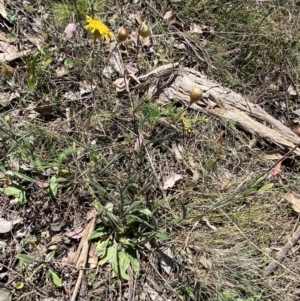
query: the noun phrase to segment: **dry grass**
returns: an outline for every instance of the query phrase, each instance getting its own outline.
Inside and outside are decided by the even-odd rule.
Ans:
[[[264,277],[264,268],[291,236],[298,223],[297,215],[282,197],[286,192],[299,193],[298,158],[286,161],[279,178],[270,177],[258,186],[248,188],[221,207],[206,215],[204,219],[197,217],[216,202],[229,195],[245,180],[254,179],[258,173],[271,167],[273,163],[264,159],[264,152],[276,147],[260,140],[251,148],[251,137],[228,122],[188,110],[185,116],[191,123],[190,132],[186,132],[180,119],[172,123],[183,108],[175,101],[164,107],[154,101],[145,100],[143,91],[134,89],[134,84],[130,82],[130,92],[117,93],[112,81],[121,76],[116,74],[107,79],[102,73],[107,64],[108,44],[97,43],[94,55],[92,38],[83,29],[85,15],[91,10],[87,1],[81,0],[77,2],[47,2],[21,7],[19,2],[13,0],[8,9],[17,10],[24,23],[14,22],[9,31],[19,34],[20,42],[25,33],[44,39],[43,50],[36,61],[34,90],[29,90],[28,81],[34,56],[11,63],[17,69],[12,82],[3,78],[1,92],[18,90],[21,97],[0,110],[0,138],[2,143],[0,169],[2,187],[19,186],[25,192],[26,198],[22,204],[13,202],[14,197],[1,193],[0,217],[11,220],[21,216],[24,222],[14,227],[11,233],[1,234],[1,282],[10,289],[15,300],[69,300],[77,278],[77,270],[72,265],[62,266],[62,259],[78,247],[79,241],[70,238],[65,234],[77,227],[85,227],[87,213],[95,207],[100,211],[110,203],[114,205],[114,214],[120,218],[120,224],[110,224],[108,237],[119,243],[119,238],[128,239],[139,255],[140,272],[131,283],[114,276],[110,263],[95,269],[86,270],[80,295],[85,300],[125,300],[134,285],[134,296],[140,300],[153,300],[152,296],[157,294],[156,300],[196,300],[237,301],[272,300],[293,301],[299,299],[299,263],[296,246],[272,276]],[[156,2],[121,3],[123,8],[110,1],[94,3],[94,11],[116,32],[123,26],[129,29],[133,37],[138,25],[132,14],[140,14],[152,27],[152,45],[139,48],[139,58],[135,57],[134,40],[120,47],[124,66],[132,62],[141,76],[159,65],[174,62],[200,70],[224,85],[239,91],[285,122],[287,114],[298,106],[298,97],[289,95],[286,90],[291,84],[298,90],[298,26],[299,8],[290,1],[247,2],[243,1],[197,1],[191,0],[165,5]],[[129,224],[129,218],[123,211],[135,202],[140,202],[133,213],[146,209],[152,212],[153,219],[140,214],[151,225],[147,227],[139,221]],[[171,250],[173,267],[169,274],[161,266],[159,253],[163,250]],[[61,33],[69,22],[77,23],[76,36],[69,41],[63,41]],[[182,180],[168,190],[162,189],[164,181],[174,173],[183,176]],[[137,154],[134,148],[139,132],[143,132],[147,147]],[[56,77],[57,69],[63,67],[66,58],[73,62],[66,76]],[[140,242],[159,232],[171,237],[166,240],[152,239],[146,244]],[[21,253],[35,258],[33,263],[22,264],[15,256]],[[62,287],[55,287],[48,271],[53,270],[62,280]],[[162,18],[169,9],[176,14],[176,22],[170,24]],[[55,245],[55,257],[49,263],[44,260],[50,245]],[[203,34],[190,33],[189,29],[193,22],[202,27]],[[49,190],[49,180],[54,177],[57,181],[57,195]],[[83,83],[87,92],[79,94],[73,99],[65,97],[82,91]],[[174,223],[186,209],[188,213],[180,223]],[[181,148],[181,158],[172,151],[175,145]],[[50,243],[54,236],[60,236],[60,243]],[[163,139],[157,140],[157,133],[164,129]],[[88,90],[93,80],[95,87],[94,93]],[[270,183],[275,184],[265,191],[261,188]],[[21,289],[16,289],[18,281],[25,286]],[[38,21],[34,28],[31,18]],[[195,50],[204,60],[198,60]],[[42,19],[46,11],[50,17]],[[104,215],[105,222],[109,220],[109,215]],[[200,178],[193,182],[195,174]]]

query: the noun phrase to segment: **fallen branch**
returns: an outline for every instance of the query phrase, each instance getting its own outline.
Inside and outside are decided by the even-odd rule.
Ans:
[[[265,271],[265,275],[267,276],[271,274],[277,268],[287,255],[288,253],[291,249],[298,241],[300,237],[300,226],[286,244],[278,253],[276,257],[276,260],[274,260],[266,267]]]
[[[188,105],[189,101],[189,91],[195,87],[201,88],[204,92],[203,102],[194,104],[190,108],[204,113],[228,120],[230,120],[247,132],[267,140],[277,145],[284,150],[287,148],[293,148],[300,143],[300,137],[293,133],[291,129],[284,125],[265,111],[258,105],[249,102],[239,94],[222,86],[216,82],[210,80],[202,74],[192,69],[186,68],[179,69],[173,68],[170,72],[169,76],[176,77],[169,82],[165,77],[168,73],[166,69],[161,76],[166,83],[171,82],[162,87],[161,85],[162,79],[159,72],[149,85],[147,92],[147,97],[153,99],[157,100],[161,103],[166,104],[172,100],[176,100]],[[295,148],[294,153],[300,155],[300,148]]]

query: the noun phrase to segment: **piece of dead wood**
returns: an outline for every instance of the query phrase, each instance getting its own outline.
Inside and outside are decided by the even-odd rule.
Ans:
[[[286,244],[278,253],[276,257],[276,260],[274,260],[266,267],[265,271],[265,275],[267,276],[271,274],[277,268],[287,255],[288,253],[291,249],[298,241],[300,237],[300,226]]]
[[[192,109],[211,115],[231,121],[253,136],[258,136],[271,142],[279,146],[281,149],[292,148],[300,143],[300,138],[286,126],[266,112],[259,105],[249,102],[239,94],[227,88],[223,87],[215,81],[210,80],[204,75],[190,68],[176,68],[172,67],[171,73],[167,76],[173,76],[171,81],[163,80],[169,84],[161,85],[162,81],[160,77],[165,77],[167,70],[164,70],[163,74],[152,72],[156,78],[152,80],[147,88],[147,98],[154,99],[162,104],[166,104],[173,100],[179,101],[187,105],[189,104],[189,93],[192,88],[199,87],[204,91],[203,100],[200,102],[191,106]],[[295,148],[294,153],[300,155],[300,148]]]
[[[71,301],[75,301],[77,297],[78,292],[81,285],[82,280],[85,267],[88,259],[89,249],[90,243],[87,238],[94,230],[95,229],[96,217],[93,217],[92,219],[86,227],[82,238],[76,253],[77,260],[76,267],[79,271],[77,281],[72,294]]]

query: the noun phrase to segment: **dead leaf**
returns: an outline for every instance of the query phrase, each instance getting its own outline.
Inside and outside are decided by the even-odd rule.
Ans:
[[[0,233],[7,233],[11,231],[13,226],[13,223],[10,221],[5,220],[4,218],[0,218]]]
[[[193,33],[197,33],[202,34],[203,32],[201,26],[195,23],[192,23],[190,26],[190,32]]]
[[[11,93],[9,92],[3,92],[1,93],[0,91],[0,105],[2,105],[4,107],[9,105],[12,100],[18,98],[20,96],[18,92]]]
[[[289,202],[292,204],[292,208],[298,213],[300,213],[300,200],[295,197],[293,193],[289,193],[287,194],[282,198],[284,198]]]
[[[62,77],[68,74],[68,72],[69,72],[67,68],[63,66],[59,67],[56,69],[56,76],[58,77]]]
[[[96,89],[96,84],[93,85],[87,81],[84,80],[84,81],[79,82],[79,90],[80,96],[83,96],[84,94],[88,94],[92,92],[92,91]]]
[[[150,36],[145,38],[144,38],[140,36],[140,40],[143,46],[150,46],[151,42],[150,40]]]
[[[87,213],[86,218],[87,222],[88,221],[93,218],[97,216],[98,214],[97,210],[96,209],[92,209]]]
[[[180,43],[174,43],[173,47],[179,50],[186,50],[187,49],[185,45],[186,44]]]
[[[51,244],[58,244],[62,242],[62,237],[57,235],[54,235],[51,239]]]
[[[135,75],[139,70],[136,66],[132,64],[128,64],[127,66],[126,64],[126,68],[127,70],[130,74]]]
[[[76,24],[72,23],[69,23],[66,27],[64,33],[66,34],[64,38],[64,40],[68,40],[71,39],[76,31]]]
[[[277,153],[269,154],[265,154],[263,157],[264,160],[278,160],[283,157],[282,156],[279,152]]]
[[[234,175],[232,173],[228,172],[225,171],[225,172],[221,174],[220,181],[221,187],[221,191],[225,191],[224,190],[229,188],[234,182]]]
[[[0,40],[2,41],[6,41],[4,42],[10,43],[10,40],[7,38],[6,37],[4,34],[0,33]]]
[[[170,9],[169,11],[166,11],[163,17],[164,20],[169,20],[173,17],[173,13]]]
[[[122,92],[126,90],[126,86],[125,82],[124,77],[120,78],[119,78],[114,81],[113,81],[112,85],[116,87],[116,91],[118,92]]]
[[[279,161],[274,168],[273,172],[273,176],[276,177],[279,175],[282,163],[282,161]]]
[[[90,264],[90,268],[96,268],[98,265],[98,256],[95,251],[96,251],[97,243],[96,244],[95,242],[91,244],[89,252],[89,256],[88,263]]]
[[[142,15],[140,11],[137,11],[135,14],[135,19],[139,25],[140,24],[142,23]]]
[[[143,134],[141,133],[139,133],[139,135],[136,140],[134,147],[135,152],[139,153],[142,145],[143,145]]]
[[[14,225],[22,222],[22,219],[20,218],[13,221],[7,221],[6,219],[2,218],[0,218],[0,233],[7,233],[11,231]]]
[[[31,49],[27,49],[29,50],[26,50],[11,54],[1,53],[0,54],[0,63],[4,63],[12,61],[17,59],[23,57],[30,55],[33,51]]]
[[[18,52],[18,48],[16,46],[12,45],[9,43],[2,41],[0,41],[0,51],[5,52],[3,53],[11,54],[16,53]]]
[[[192,182],[197,182],[199,180],[200,176],[199,172],[197,171],[198,167],[196,163],[194,162],[192,158],[189,158],[189,162],[191,167],[190,170],[192,171],[193,175]]]
[[[11,297],[10,290],[6,288],[3,284],[0,284],[0,301],[10,301],[11,299]]]
[[[39,49],[37,50],[41,51],[42,48],[44,43],[45,43],[45,38],[38,36],[33,36],[23,32],[24,36],[34,45]]]
[[[115,50],[116,51],[113,51],[109,59],[109,63],[108,61],[109,66],[111,66],[118,74],[122,75],[124,74],[124,70],[123,66],[122,59],[119,52]]]
[[[76,252],[70,251],[67,256],[68,257],[63,257],[61,261],[61,263],[63,267],[67,265],[71,265],[75,264],[77,260],[76,256]]]
[[[0,0],[0,13],[2,16],[4,18],[9,21],[8,17],[7,19],[7,14],[4,4],[4,0]]]
[[[199,260],[206,270],[207,269],[211,269],[212,265],[212,262],[208,259],[207,259],[203,256],[201,255],[199,259]]]
[[[11,78],[13,76],[14,72],[14,68],[11,67],[11,66],[4,64],[1,67],[1,72],[3,76],[7,78]]]
[[[162,251],[159,251],[160,259],[160,265],[163,270],[169,275],[171,271],[173,264],[173,256],[172,251],[170,247],[169,247]]]
[[[297,135],[300,136],[300,124],[297,122],[290,122],[290,126],[291,130]]]
[[[177,174],[174,174],[171,176],[164,182],[163,189],[166,190],[173,187],[179,180],[183,178],[181,175]]]
[[[183,160],[183,158],[181,154],[183,149],[182,145],[178,144],[177,146],[174,142],[172,145],[172,151],[174,154],[176,159],[179,160]]]
[[[41,115],[40,116],[40,117],[51,116],[55,111],[55,110],[54,106],[50,105],[46,105],[44,106],[34,107],[33,110]]]
[[[297,95],[297,91],[296,91],[294,86],[293,85],[289,85],[288,90],[287,88],[287,93],[288,91],[289,95],[293,96]]]

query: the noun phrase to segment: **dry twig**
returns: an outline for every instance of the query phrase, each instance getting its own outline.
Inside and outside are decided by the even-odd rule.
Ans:
[[[271,274],[278,266],[284,259],[293,246],[297,243],[300,238],[300,226],[286,244],[278,253],[276,257],[276,260],[274,260],[266,267],[265,271],[265,275],[267,276]]]

